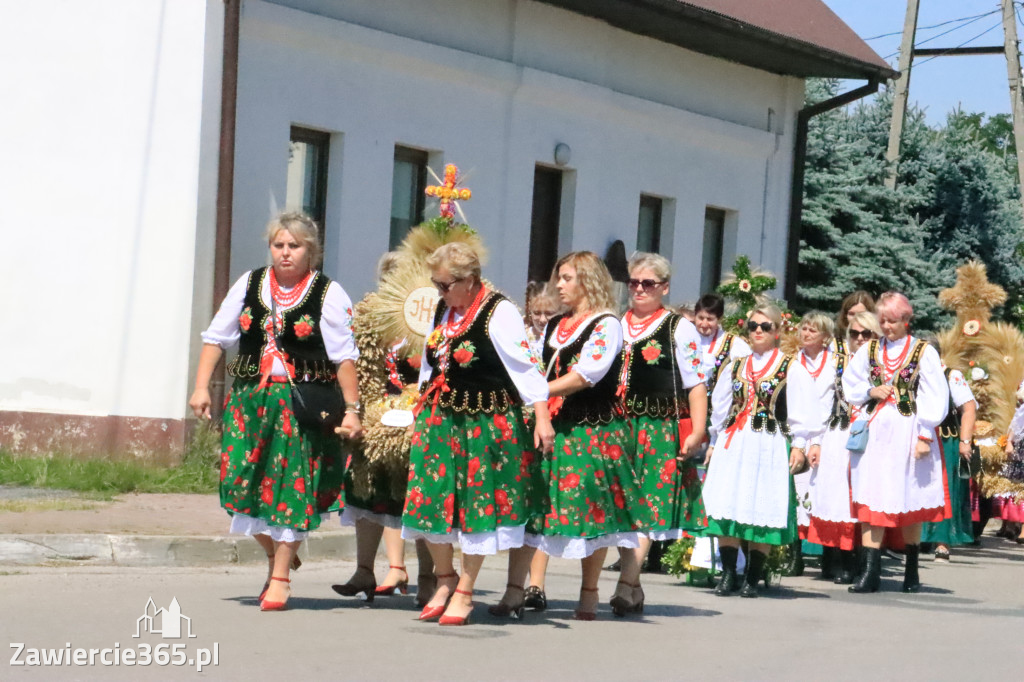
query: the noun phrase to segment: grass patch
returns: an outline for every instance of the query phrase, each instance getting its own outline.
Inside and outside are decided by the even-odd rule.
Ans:
[[[15,457],[5,452],[0,452],[0,484],[88,492],[93,499],[111,499],[120,493],[212,493],[218,490],[220,434],[208,423],[200,423],[180,465],[173,467],[166,467],[128,461],[89,460],[57,455],[42,457]]]
[[[77,497],[43,498],[15,499],[9,500],[0,500],[0,513],[7,512],[12,512],[16,513],[25,512],[50,511],[76,511],[94,509],[100,501],[96,499],[85,498]]]

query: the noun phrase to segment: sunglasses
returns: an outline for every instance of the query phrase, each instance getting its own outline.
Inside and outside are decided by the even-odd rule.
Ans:
[[[859,338],[865,340],[870,340],[873,335],[873,332],[869,330],[861,330],[859,331],[851,329],[847,331],[850,338]]]
[[[641,280],[637,279],[628,279],[628,287],[632,289],[642,288],[645,291],[649,291],[660,285],[664,284],[666,282],[649,279],[645,279]]]
[[[431,281],[441,294],[447,294],[451,289],[454,285],[464,280],[466,278],[459,278],[447,283],[439,282],[435,280],[431,279]]]
[[[752,333],[759,329],[759,328],[766,333],[772,331],[774,325],[771,321],[759,323],[752,321],[747,321],[746,326],[747,330]]]

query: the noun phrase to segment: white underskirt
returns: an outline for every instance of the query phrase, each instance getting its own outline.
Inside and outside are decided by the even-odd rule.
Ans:
[[[684,532],[680,529],[671,529],[667,530],[650,531],[642,534],[647,536],[652,541],[673,541],[682,539]]]
[[[350,506],[345,506],[339,519],[341,526],[355,526],[357,521],[365,519],[385,528],[398,529],[402,529],[401,517],[372,512],[367,510]]]
[[[232,513],[229,533],[249,536],[262,535],[269,535],[274,542],[298,542],[306,539],[310,532],[281,526],[270,526],[265,520],[238,513]]]
[[[640,533],[635,531],[608,534],[593,538],[536,535],[526,534],[525,543],[542,551],[552,557],[567,559],[584,559],[600,549],[609,547],[638,548],[639,544]]]
[[[476,555],[493,555],[499,552],[522,547],[524,543],[525,525],[511,527],[507,526],[499,526],[496,532],[466,533],[457,530],[447,534],[426,533],[406,526],[402,526],[402,538],[408,540],[417,540],[422,539],[433,544],[457,544],[463,554]]]
[[[856,523],[857,519],[851,517],[849,472],[850,454],[846,447],[850,431],[839,429],[825,431],[822,439],[819,465],[811,471],[810,484],[811,516],[822,521],[842,523]]]

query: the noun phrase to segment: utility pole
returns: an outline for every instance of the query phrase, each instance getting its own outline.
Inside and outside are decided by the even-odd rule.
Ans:
[[[1004,31],[1004,50],[1007,63],[1007,68],[1013,126],[1016,148],[1019,181],[1024,183],[1024,103],[1022,103],[1021,82],[1021,72],[1015,12],[1013,0],[1002,0],[1002,20]],[[1024,191],[1022,191],[1022,201],[1024,201]]]
[[[910,79],[919,8],[919,0],[908,0],[904,26],[899,54],[898,69],[900,74],[894,84],[894,100],[886,158],[889,164],[885,185],[888,189],[894,189],[897,177],[897,163],[899,158],[902,134],[908,101]],[[1012,12],[1012,0],[1010,1]]]

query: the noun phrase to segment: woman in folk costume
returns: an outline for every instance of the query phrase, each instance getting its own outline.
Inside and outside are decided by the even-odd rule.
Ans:
[[[340,524],[355,527],[357,569],[347,583],[332,585],[333,590],[343,596],[365,595],[366,602],[372,602],[374,597],[408,593],[409,576],[405,563],[406,542],[401,536],[401,520],[408,477],[407,453],[410,447],[403,428],[374,424],[374,413],[382,410],[381,404],[392,402],[403,404],[403,395],[411,394],[418,382],[420,354],[410,355],[408,338],[383,338],[378,320],[369,312],[380,303],[379,293],[373,292],[357,304],[353,330],[361,355],[357,362],[362,394],[367,404],[366,437],[354,451],[346,471],[344,495],[345,503]],[[424,540],[416,540],[418,570],[416,599],[421,609],[434,592],[433,563]],[[401,254],[393,251],[384,254],[377,263],[378,283],[400,268]],[[383,583],[378,586],[374,573],[375,558],[382,538],[390,568]],[[392,449],[405,451],[406,457],[397,462],[380,462],[382,451]],[[375,352],[375,347],[387,347],[383,353]]]
[[[547,405],[548,389],[529,347],[522,319],[514,303],[483,285],[479,258],[471,247],[455,241],[437,248],[427,260],[433,282],[441,295],[424,352],[420,375],[421,395],[412,439],[408,488],[403,519],[403,538],[426,539],[436,567],[437,589],[419,616],[422,621],[439,618],[442,625],[466,625],[471,612],[473,588],[485,556],[510,549],[509,582],[518,586],[519,600],[533,550],[522,549],[525,526],[531,511],[529,484],[536,450],[550,450],[553,436]],[[533,404],[536,422],[533,435],[528,431],[522,404]],[[453,544],[460,544],[463,571],[461,577],[453,569]]]
[[[881,546],[885,528],[900,528],[907,548],[903,592],[917,592],[920,588],[918,566],[921,523],[941,520],[946,516],[941,453],[935,430],[947,415],[949,392],[938,354],[934,348],[909,334],[912,307],[904,294],[889,292],[880,297],[877,310],[884,338],[861,347],[844,372],[843,389],[848,402],[862,410],[859,419],[868,420],[868,435],[863,452],[851,452],[852,512],[862,524],[863,550],[860,571],[850,591],[855,593],[874,592],[879,589],[881,570]]]
[[[820,447],[809,452],[809,462],[812,468],[809,482],[810,518],[806,539],[823,546],[821,579],[834,579],[835,584],[853,584],[856,571],[856,549],[860,541],[858,522],[851,514],[849,472],[850,457],[847,445],[850,424],[860,410],[850,406],[845,399],[842,386],[842,377],[853,353],[870,340],[878,338],[881,334],[876,315],[870,312],[858,312],[849,321],[845,342],[839,346],[848,350],[850,355],[833,353],[822,374],[827,375],[829,384],[823,398],[823,405],[826,410],[826,428],[819,440]],[[815,382],[824,382],[820,376]]]
[[[707,389],[703,380],[698,334],[693,324],[664,308],[663,299],[669,292],[670,262],[658,254],[636,253],[629,262],[630,307],[621,322],[624,340],[618,390],[630,422],[636,470],[644,496],[651,511],[651,524],[641,535],[638,550],[619,548],[620,556],[635,551],[637,562],[642,565],[654,541],[681,539],[683,532],[703,532],[706,526],[697,466],[688,456],[699,447],[704,438],[707,408]],[[639,583],[631,585],[634,610],[642,610],[644,597]]]
[[[1024,401],[1022,401],[1015,411],[1009,427],[1004,448],[1007,458],[1000,471],[1000,475],[1013,485],[1018,486],[1024,485]],[[1024,498],[1018,503],[1012,495],[1000,496],[1001,512],[1003,525],[998,534],[1019,544],[1024,544],[1024,526],[1015,534],[1008,531],[1008,524],[1024,522]],[[1022,383],[1017,395],[1019,400],[1024,392],[1024,383]]]
[[[843,300],[839,311],[836,315],[835,324],[835,334],[828,348],[832,351],[844,355],[854,355],[848,349],[847,342],[847,331],[855,315],[862,312],[875,313],[875,300],[869,292],[862,290],[857,290],[846,296]]]
[[[694,323],[699,334],[703,365],[702,371],[705,376],[709,391],[713,391],[721,368],[730,361],[745,357],[750,354],[750,346],[739,336],[725,331],[721,326],[721,320],[725,313],[725,302],[723,297],[716,293],[704,294],[695,304]]]
[[[541,484],[547,493],[538,514],[531,520],[526,542],[551,556],[581,560],[583,575],[576,620],[595,620],[598,600],[598,581],[608,546],[639,547],[639,529],[648,527],[649,511],[632,466],[632,443],[616,392],[621,363],[622,331],[617,317],[612,313],[611,278],[601,258],[590,252],[573,252],[556,262],[553,283],[569,312],[554,317],[548,324],[543,349],[554,413],[555,442],[553,452],[543,459]],[[640,567],[634,552],[623,556],[620,581],[611,602],[617,614],[640,608],[631,586],[638,583]]]
[[[921,543],[935,543],[934,556],[936,561],[950,561],[950,547],[970,544],[974,541],[970,495],[970,477],[960,478],[961,459],[965,465],[971,460],[974,430],[978,405],[966,380],[960,371],[943,366],[943,372],[948,384],[950,398],[946,418],[937,429],[941,442],[946,500],[946,518],[938,522],[927,522],[922,525]],[[928,340],[941,355],[941,347],[935,335],[929,335]]]
[[[776,306],[768,304],[755,308],[746,322],[753,354],[724,365],[712,395],[711,443],[706,458],[708,469],[704,484],[703,497],[708,518],[708,533],[719,536],[722,574],[715,593],[726,597],[738,588],[736,570],[740,542],[747,540],[750,548],[741,596],[755,598],[767,553],[773,545],[788,545],[797,539],[796,514],[792,475],[806,466],[805,447],[824,427],[812,379],[801,363],[777,348],[783,315]]]
[[[800,348],[794,357],[807,370],[815,384],[816,401],[822,412],[821,423],[828,423],[832,408],[832,400],[837,354],[829,350],[834,334],[834,324],[828,316],[818,311],[810,311],[803,316],[798,329],[798,341]],[[804,570],[802,551],[802,541],[808,538],[811,510],[810,487],[811,469],[794,476],[794,486],[797,502],[798,539],[792,544],[791,553],[794,559],[789,575],[802,575]],[[821,436],[811,442],[807,455],[809,464],[817,459],[820,453]]]
[[[361,435],[359,392],[355,366],[358,353],[351,330],[351,301],[341,286],[314,269],[319,264],[320,254],[316,223],[303,214],[284,213],[269,223],[266,234],[273,265],[247,272],[232,286],[206,332],[197,372],[196,387],[189,403],[197,417],[210,418],[209,379],[224,350],[238,345],[239,353],[227,367],[234,380],[224,409],[220,496],[222,506],[232,515],[231,532],[254,536],[268,557],[268,578],[259,597],[262,610],[284,610],[290,591],[289,569],[298,567],[297,549],[306,536],[320,525],[321,514],[339,502],[343,484],[344,464],[340,443],[335,434],[296,422],[291,384],[306,382],[340,386],[346,404],[342,427],[352,439]]]

